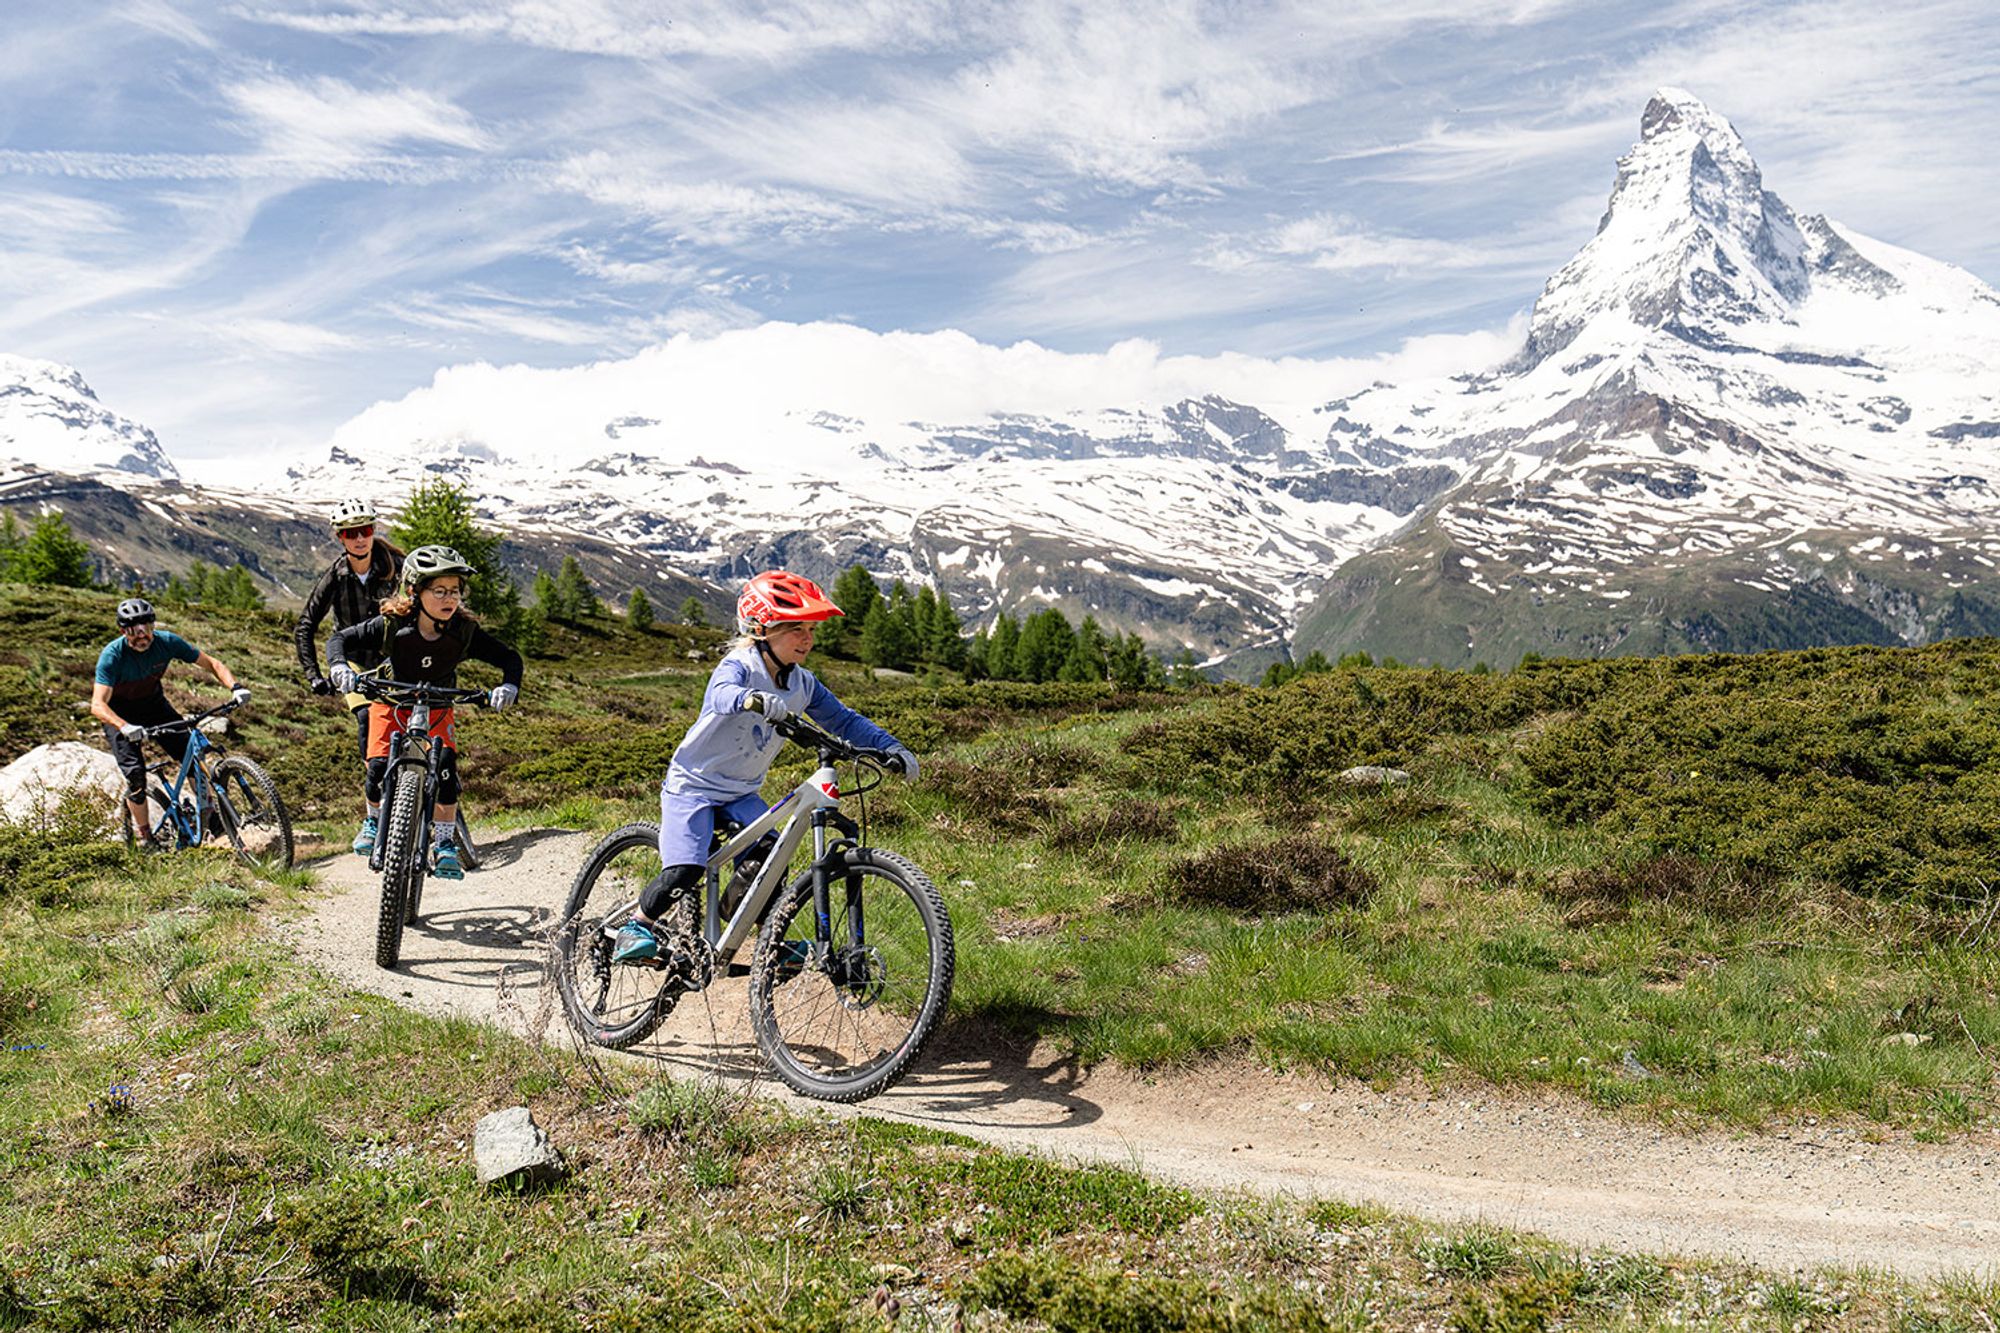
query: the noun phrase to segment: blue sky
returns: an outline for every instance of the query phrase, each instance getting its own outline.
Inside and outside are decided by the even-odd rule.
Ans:
[[[1139,337],[1171,356],[1354,358],[1392,352],[1413,337],[1503,331],[1592,231],[1647,96],[1661,84],[1684,86],[1737,124],[1774,190],[1795,206],[1999,281],[2000,40],[1987,3],[1642,3],[1306,3],[641,3],[637,0],[247,0],[237,3],[11,1],[0,59],[0,350],[74,364],[109,406],[153,426],[176,457],[306,449],[375,401],[400,397],[454,363],[574,366],[769,321],[846,321],[875,331],[959,329],[981,341],[1091,354]]]

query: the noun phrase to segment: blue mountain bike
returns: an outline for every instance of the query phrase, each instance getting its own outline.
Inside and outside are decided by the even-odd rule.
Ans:
[[[143,832],[153,843],[182,849],[200,846],[210,835],[220,835],[243,861],[288,867],[293,863],[294,843],[291,821],[274,781],[260,765],[240,755],[227,754],[200,729],[200,723],[231,713],[238,706],[233,699],[196,715],[143,729],[143,740],[185,731],[189,740],[178,768],[170,758],[147,766],[151,775],[147,789],[150,826]],[[134,827],[130,803],[121,802],[127,845],[138,846],[139,831]]]

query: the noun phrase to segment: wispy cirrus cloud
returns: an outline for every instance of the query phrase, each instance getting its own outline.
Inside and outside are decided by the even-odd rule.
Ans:
[[[492,147],[493,140],[465,110],[430,92],[408,88],[365,90],[332,76],[300,80],[269,77],[228,84],[222,91],[267,155],[287,160],[343,165],[400,143],[434,143],[477,152]]]

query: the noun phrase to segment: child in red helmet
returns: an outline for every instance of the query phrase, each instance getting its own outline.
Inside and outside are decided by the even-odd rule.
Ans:
[[[917,776],[917,758],[895,737],[844,704],[801,663],[813,647],[815,623],[844,614],[812,580],[781,569],[757,575],[746,584],[737,602],[738,639],[711,675],[698,718],[676,750],[662,787],[660,853],[664,871],[641,895],[638,916],[620,931],[613,961],[642,961],[656,956],[660,945],[653,927],[675,897],[700,886],[719,812],[740,826],[748,824],[770,808],[758,794],[769,768],[785,742],[771,724],[801,714],[852,745],[890,751],[907,779]]]

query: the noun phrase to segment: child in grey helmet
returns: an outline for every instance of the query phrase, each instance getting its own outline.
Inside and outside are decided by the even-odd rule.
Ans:
[[[907,779],[917,776],[917,758],[895,737],[844,704],[801,663],[813,647],[815,623],[843,614],[813,581],[781,569],[758,574],[747,583],[737,603],[739,639],[711,675],[698,718],[676,750],[662,786],[660,852],[664,872],[642,892],[638,915],[619,932],[613,962],[641,962],[656,957],[661,946],[654,927],[676,896],[695,891],[702,881],[718,814],[741,826],[752,822],[769,808],[758,792],[784,741],[771,724],[802,714],[851,745],[889,751]]]

